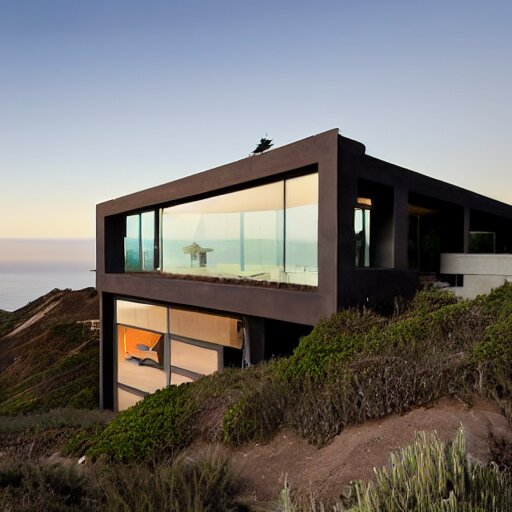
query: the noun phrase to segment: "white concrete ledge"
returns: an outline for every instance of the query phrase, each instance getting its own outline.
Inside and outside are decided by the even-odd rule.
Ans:
[[[457,296],[464,298],[473,298],[480,294],[488,293],[493,289],[502,285],[507,281],[512,282],[512,254],[467,254],[445,253],[441,255],[440,273],[445,274],[452,274],[463,275],[463,286],[450,288]]]
[[[508,276],[512,278],[512,254],[473,254],[451,253],[442,253],[441,258],[440,273],[445,274],[480,275]]]

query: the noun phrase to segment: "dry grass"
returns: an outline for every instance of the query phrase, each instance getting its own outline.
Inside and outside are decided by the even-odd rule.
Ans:
[[[435,434],[418,433],[415,442],[392,455],[389,466],[375,470],[375,479],[369,483],[355,482],[341,494],[341,499],[333,503],[324,503],[314,497],[297,495],[286,485],[281,493],[279,509],[283,512],[340,512],[344,511],[357,512],[401,512],[405,511],[426,512],[504,512],[512,510],[512,474],[509,468],[500,467],[494,463],[487,465],[480,465],[466,456],[464,431],[460,429],[452,443],[447,445],[441,442]]]
[[[248,510],[244,505],[237,503],[235,496],[238,490],[238,483],[232,472],[227,460],[214,456],[197,461],[189,460],[165,461],[156,465],[146,464],[141,465],[105,464],[78,466],[49,465],[34,461],[21,462],[15,458],[4,459],[0,465],[0,510],[6,512],[74,512],[83,510],[89,512],[232,512]]]

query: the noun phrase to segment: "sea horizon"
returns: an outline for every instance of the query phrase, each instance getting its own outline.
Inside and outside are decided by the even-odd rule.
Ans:
[[[0,243],[0,310],[15,311],[56,288],[76,290],[95,286],[95,241],[91,239],[28,239],[1,238]]]

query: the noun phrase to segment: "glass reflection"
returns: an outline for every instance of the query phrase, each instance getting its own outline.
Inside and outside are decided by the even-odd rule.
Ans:
[[[145,212],[141,214],[141,240],[142,270],[147,271],[151,271],[155,269],[157,265],[155,265],[155,214],[154,210],[149,212]]]
[[[162,272],[186,275],[196,275],[316,285],[318,269],[317,256],[318,224],[318,173],[299,177],[179,205],[164,209],[162,217]]]
[[[171,366],[181,368],[202,375],[207,375],[219,370],[219,351],[206,348],[200,346],[171,339],[170,346],[170,358]]]
[[[124,242],[125,264],[125,271],[129,272],[140,270],[141,265],[140,262],[140,214],[131,215],[126,218],[126,236]]]
[[[155,257],[157,246],[156,242],[157,238],[156,211],[149,211],[126,216],[126,236],[124,240],[124,259],[126,272],[153,271],[159,265]]]
[[[370,266],[370,209],[356,208],[354,210],[354,221],[355,243],[355,267],[365,268]]]
[[[162,267],[164,272],[258,279],[271,279],[283,269],[282,244],[280,240],[283,220],[283,181],[180,205],[164,209],[162,223],[163,254]]]
[[[318,174],[312,174],[292,179],[286,180],[286,271],[288,282],[317,286],[318,280]]]

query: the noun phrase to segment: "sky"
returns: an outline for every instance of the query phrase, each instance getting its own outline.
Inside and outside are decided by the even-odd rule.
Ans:
[[[266,133],[277,147],[332,128],[365,144],[368,154],[512,204],[512,29],[512,1],[432,0],[428,2],[367,0],[266,1],[230,0],[177,2],[170,0],[0,0],[0,238],[45,239],[94,238],[95,204],[247,156]]]

